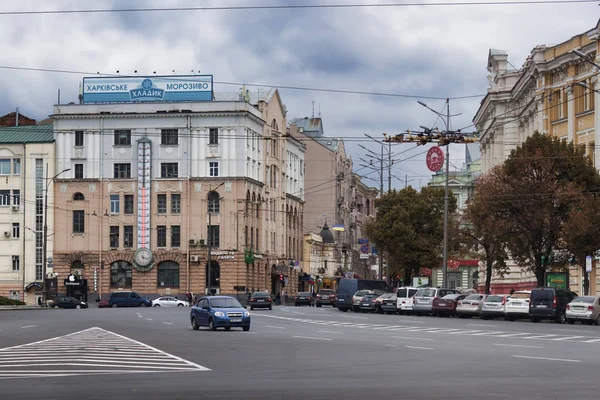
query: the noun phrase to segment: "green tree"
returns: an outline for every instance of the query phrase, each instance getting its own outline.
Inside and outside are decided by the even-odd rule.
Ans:
[[[579,196],[584,193],[600,189],[600,176],[583,150],[566,141],[535,132],[524,144],[513,150],[504,164],[490,172],[490,177],[479,185],[477,190],[489,193],[488,212],[497,218],[499,226],[511,234],[503,240],[514,261],[523,269],[530,270],[535,274],[538,285],[543,285],[548,261],[553,258],[554,251],[560,248],[563,232],[563,225],[567,220],[572,206],[579,201]]]
[[[399,273],[403,267],[405,279],[409,279],[413,275],[422,267],[432,268],[440,266],[443,235],[444,189],[424,186],[419,193],[411,187],[399,191],[392,190],[376,201],[377,217],[374,221],[366,226],[366,236],[380,249],[388,254],[389,258],[394,261],[395,270],[390,271],[391,276]],[[449,211],[453,213],[456,208],[456,199],[452,196],[449,203]]]

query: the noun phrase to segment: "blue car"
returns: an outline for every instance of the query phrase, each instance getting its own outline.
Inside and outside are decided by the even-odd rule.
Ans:
[[[190,315],[190,321],[193,329],[198,330],[200,326],[207,326],[209,330],[213,331],[222,326],[227,332],[233,327],[240,327],[245,331],[250,331],[250,313],[235,298],[228,296],[207,296],[199,299],[197,303],[191,308]]]

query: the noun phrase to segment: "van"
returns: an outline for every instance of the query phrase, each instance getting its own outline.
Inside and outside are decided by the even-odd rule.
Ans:
[[[343,278],[339,280],[337,296],[337,308],[341,311],[345,312],[353,308],[353,295],[360,290],[366,290],[377,291],[383,293],[391,292],[390,288],[385,281],[367,280],[347,278]]]
[[[419,289],[415,287],[401,287],[397,289],[397,309],[400,314],[407,313],[412,313],[413,309],[413,297]]]
[[[109,300],[109,307],[115,308],[120,307],[152,307],[152,302],[135,292],[124,292],[114,292],[110,293]]]
[[[566,314],[566,306],[578,295],[575,293],[570,291],[558,289],[551,287],[541,287],[532,290],[530,295],[529,310],[530,317],[532,322],[538,322],[544,319],[549,319],[554,320],[559,323],[564,323],[567,321]]]

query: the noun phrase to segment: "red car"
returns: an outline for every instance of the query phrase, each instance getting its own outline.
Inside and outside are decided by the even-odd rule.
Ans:
[[[109,306],[109,300],[107,299],[103,299],[98,303],[98,307],[101,308],[108,308]]]
[[[458,302],[466,297],[466,295],[452,293],[445,296],[441,298],[434,298],[432,306],[432,313],[438,317],[447,316],[456,316],[456,309]]]

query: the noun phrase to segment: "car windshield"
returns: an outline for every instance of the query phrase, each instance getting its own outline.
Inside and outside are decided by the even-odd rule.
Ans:
[[[589,296],[585,296],[583,297],[578,297],[573,300],[573,302],[586,303],[593,304],[597,298]]]
[[[212,307],[215,308],[242,308],[241,304],[235,299],[231,298],[216,298],[211,300]]]
[[[420,289],[416,294],[416,296],[427,297],[435,297],[436,290],[434,289]]]
[[[442,299],[447,300],[453,300],[458,299],[456,298],[463,296],[459,294],[449,294],[443,297],[442,298]]]
[[[477,294],[472,294],[474,295],[469,295],[465,300],[475,301],[484,299],[483,298],[483,295]]]
[[[510,300],[517,299],[528,299],[530,298],[530,294],[528,293],[513,293],[510,298]]]
[[[546,301],[548,302],[553,301],[554,297],[554,293],[553,291],[545,290],[539,290],[541,291],[532,292],[532,298],[538,301]]]
[[[356,292],[354,296],[361,297],[362,297],[370,293],[370,291],[368,290],[360,290]]]
[[[319,294],[325,295],[329,295],[334,294],[334,291],[332,290],[323,290],[319,291]]]
[[[298,296],[309,296],[312,295],[308,292],[298,292]]]
[[[502,302],[503,298],[503,296],[489,296],[486,300],[486,302],[491,302],[493,303],[498,302]]]
[[[269,294],[266,292],[256,292],[252,294],[253,299],[254,298],[259,297],[269,297]]]

